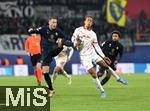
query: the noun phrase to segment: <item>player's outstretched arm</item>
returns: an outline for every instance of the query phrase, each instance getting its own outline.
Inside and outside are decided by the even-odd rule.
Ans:
[[[42,29],[42,27],[36,29],[30,28],[29,27],[28,33],[30,34],[37,33],[35,34],[40,34],[40,33]]]

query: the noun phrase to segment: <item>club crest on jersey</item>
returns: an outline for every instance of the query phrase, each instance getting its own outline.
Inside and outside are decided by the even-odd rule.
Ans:
[[[114,47],[111,52],[114,53],[115,51]]]

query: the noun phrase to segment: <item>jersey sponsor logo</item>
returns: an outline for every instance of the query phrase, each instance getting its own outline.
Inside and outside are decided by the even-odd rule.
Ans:
[[[91,38],[87,35],[83,35],[84,38]]]
[[[78,35],[77,38],[90,38],[90,36],[86,35]]]
[[[55,35],[51,34],[48,40],[51,42],[52,42],[56,41],[54,40],[54,36]]]

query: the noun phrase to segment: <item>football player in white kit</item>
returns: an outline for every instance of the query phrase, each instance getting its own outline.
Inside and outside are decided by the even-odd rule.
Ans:
[[[66,71],[64,69],[65,64],[70,60],[74,51],[72,47],[68,47],[64,45],[63,48],[63,50],[55,57],[56,65],[53,72],[52,83],[54,83],[54,81],[55,81],[60,70],[62,71],[62,75],[63,75],[69,80],[68,83],[69,84],[71,84],[71,75],[68,75]],[[67,52],[69,49],[69,54],[67,54]]]
[[[78,28],[76,28],[74,32],[72,37],[72,41],[74,45],[74,47],[76,47],[79,52],[81,62],[83,65],[88,71],[93,78],[96,84],[96,87],[100,90],[101,94],[101,97],[105,97],[106,95],[106,94],[98,78],[96,73],[96,69],[93,67],[93,63],[97,64],[105,69],[115,77],[117,81],[123,83],[123,84],[127,84],[128,83],[125,79],[121,78],[116,74],[115,73],[107,64],[110,64],[110,59],[106,57],[105,56],[102,51],[98,44],[96,33],[91,29],[93,24],[93,18],[90,16],[86,16],[84,20],[84,25]]]

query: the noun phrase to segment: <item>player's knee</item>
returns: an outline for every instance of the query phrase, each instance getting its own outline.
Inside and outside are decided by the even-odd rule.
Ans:
[[[58,73],[60,71],[60,67],[56,66],[54,70],[54,74]]]
[[[43,66],[42,68],[42,72],[45,73],[49,73],[49,66]]]
[[[93,78],[94,78],[98,77],[96,75],[96,70],[91,70],[93,69],[89,70],[88,71]]]
[[[97,76],[95,75],[97,74],[93,72],[89,74],[95,79]]]
[[[104,64],[101,65],[102,69],[105,70],[109,69],[109,66],[108,65],[104,63]]]
[[[95,79],[97,77],[96,74],[92,74],[94,75],[90,75]]]
[[[41,64],[39,62],[36,66],[36,69],[39,70],[41,69]]]
[[[54,74],[57,74],[58,72],[58,70],[54,70]]]
[[[107,70],[109,69],[109,66],[105,66],[104,69]]]
[[[111,76],[111,74],[109,73],[107,73],[106,78],[110,78]]]
[[[109,67],[103,59],[102,61],[100,61],[97,63],[102,69],[107,70]]]

